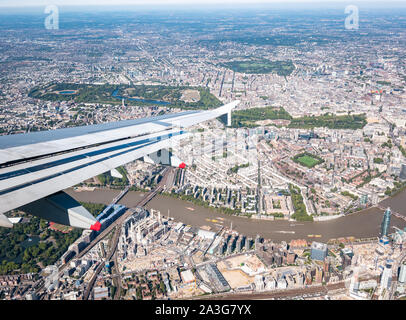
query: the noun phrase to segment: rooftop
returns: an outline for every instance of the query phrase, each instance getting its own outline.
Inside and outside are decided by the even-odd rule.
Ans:
[[[317,242],[313,242],[311,246],[311,249],[324,250],[322,251],[327,250],[327,244]]]

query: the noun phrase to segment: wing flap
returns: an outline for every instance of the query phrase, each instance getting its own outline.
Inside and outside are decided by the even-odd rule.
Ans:
[[[0,210],[0,214],[40,199],[54,193],[71,187],[83,181],[140,158],[147,154],[149,154],[169,146],[170,141],[164,140],[165,141],[156,142],[132,151],[129,151],[117,156],[109,158],[99,162],[83,166],[83,167],[64,173],[58,174],[49,178],[45,178],[37,182],[24,185],[17,189],[6,193],[0,194],[0,201],[1,205]]]
[[[0,227],[4,227],[11,228],[13,227],[13,223],[3,214],[0,213]]]
[[[63,192],[59,192],[49,196],[38,200],[21,207],[21,210],[31,214],[56,223],[75,227],[85,229],[90,229],[97,222],[95,218],[82,206],[74,199],[70,196]]]
[[[26,159],[28,159],[41,156],[90,146],[126,138],[130,137],[134,137],[147,134],[155,133],[167,128],[165,125],[153,123],[148,123],[126,128],[124,129],[118,129],[90,134],[69,138],[31,144],[0,150],[0,164]]]
[[[171,166],[175,167],[184,168],[186,167],[185,163],[170,151],[166,149],[162,149],[147,155],[143,157],[143,161],[153,164],[158,164]]]

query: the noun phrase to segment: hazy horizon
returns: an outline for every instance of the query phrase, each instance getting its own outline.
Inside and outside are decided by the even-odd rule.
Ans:
[[[326,0],[322,1],[318,0],[256,0],[252,1],[244,0],[208,0],[204,1],[200,0],[195,1],[187,0],[151,0],[147,1],[143,0],[121,0],[114,2],[110,0],[86,0],[82,1],[76,0],[71,0],[65,1],[61,0],[52,1],[0,0],[0,8],[21,9],[34,9],[50,5],[55,5],[66,8],[95,8],[108,9],[121,7],[119,9],[136,8],[161,9],[168,8],[219,8],[232,7],[232,9],[245,8],[265,7],[282,8],[294,5],[301,8],[318,7],[340,7],[350,5],[357,5],[365,7],[376,8],[406,7],[406,1],[402,0],[392,0],[387,2],[362,0],[353,1],[343,0]]]

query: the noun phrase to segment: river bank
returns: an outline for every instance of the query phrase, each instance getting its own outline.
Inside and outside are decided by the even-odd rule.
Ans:
[[[146,206],[149,209],[159,210],[163,216],[169,215],[176,220],[195,227],[208,226],[214,229],[220,226],[230,227],[247,236],[254,237],[258,234],[267,239],[271,239],[278,242],[284,240],[300,239],[325,241],[342,237],[371,238],[379,235],[383,214],[383,210],[375,207],[370,208],[342,217],[333,220],[313,222],[300,222],[259,220],[223,214],[213,209],[201,207],[192,203],[160,194],[151,200]],[[86,191],[76,192],[70,189],[66,192],[79,201],[108,204],[118,195],[119,190],[96,189],[92,191]],[[404,205],[406,201],[406,190],[381,202],[384,207],[389,206],[395,211],[406,216],[406,210]],[[145,193],[131,191],[118,202],[128,207],[134,207],[142,198]],[[402,229],[406,227],[406,221],[392,216],[390,232],[395,232],[394,226]]]

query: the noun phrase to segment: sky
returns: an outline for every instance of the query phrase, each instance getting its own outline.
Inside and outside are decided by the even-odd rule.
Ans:
[[[378,1],[362,0],[0,0],[0,7],[24,7],[45,6],[53,4],[59,6],[126,6],[132,5],[145,6],[173,5],[178,6],[184,5],[193,6],[204,4],[205,5],[213,5],[220,4],[224,5],[241,4],[272,4],[279,3],[277,4],[286,3],[312,3],[317,4],[324,3],[328,4],[335,3],[341,3],[347,5],[359,3],[365,4]],[[389,1],[398,4],[405,3],[405,0],[391,0]],[[383,2],[388,4],[388,1]]]

